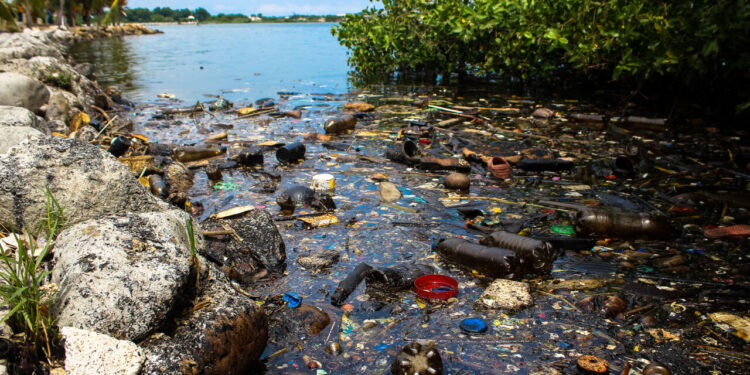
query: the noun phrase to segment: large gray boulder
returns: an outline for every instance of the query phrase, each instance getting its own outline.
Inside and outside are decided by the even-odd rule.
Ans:
[[[57,238],[54,253],[56,266],[52,274],[52,280],[60,286],[52,308],[58,325],[89,330],[109,335],[118,339],[137,340],[144,338],[153,331],[162,326],[173,308],[183,295],[187,286],[191,269],[191,250],[186,228],[187,213],[176,210],[135,214],[134,213],[106,216],[80,223],[64,230]],[[201,231],[195,227],[197,246],[203,246]]]
[[[252,364],[259,359],[267,343],[269,331],[266,313],[254,301],[232,288],[226,276],[211,263],[203,263],[200,280],[200,288],[196,292],[193,299],[198,304],[186,306],[182,314],[178,314],[174,321],[175,328],[166,333],[157,333],[140,343],[147,357],[141,375],[172,374],[199,374],[210,375],[243,374],[248,373]]]
[[[0,225],[10,229],[25,225],[36,226],[47,215],[45,190],[48,186],[53,195],[65,209],[65,219],[69,225],[106,214],[125,212],[137,212],[160,211],[166,209],[167,205],[156,198],[141,185],[125,165],[119,162],[107,152],[92,145],[76,140],[57,137],[41,136],[22,142],[5,154],[0,154]]]
[[[52,30],[26,29],[20,33],[0,33],[0,61],[11,59],[28,59],[37,56],[47,56],[62,57],[62,43],[71,39],[70,34],[61,30]]]
[[[34,137],[43,136],[43,135],[39,130],[29,127],[24,127],[6,126],[0,125],[0,154],[6,153],[13,147],[24,141],[28,140]]]
[[[138,375],[145,359],[141,350],[135,343],[124,340],[118,340],[109,336],[90,331],[69,327],[62,327],[61,332],[64,340],[65,356],[65,370],[68,375],[86,375],[90,374],[111,375]]]
[[[28,127],[33,128],[43,133],[48,134],[49,130],[44,120],[37,116],[32,112],[25,108],[20,107],[6,106],[2,105],[0,108],[0,126],[17,127]]]
[[[285,245],[271,214],[267,210],[253,209],[242,215],[225,219],[210,219],[202,223],[205,230],[222,230],[230,227],[236,235],[227,235],[220,237],[212,237],[208,242],[203,255],[221,265],[236,279],[240,281],[249,280],[258,269],[263,268],[273,272],[282,272],[285,268],[286,255],[285,250]]]
[[[16,106],[23,107],[35,112],[39,110],[48,101],[50,94],[46,87],[39,81],[17,73],[8,72],[4,73],[0,73],[0,105]]]

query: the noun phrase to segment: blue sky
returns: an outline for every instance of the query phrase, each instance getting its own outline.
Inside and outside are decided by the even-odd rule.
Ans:
[[[132,8],[141,7],[152,9],[156,7],[170,7],[174,9],[180,9],[184,8],[193,9],[200,7],[206,8],[211,14],[226,13],[236,13],[251,14],[262,13],[263,15],[276,16],[296,14],[311,14],[320,15],[333,14],[356,13],[368,6],[379,5],[379,2],[372,3],[368,0],[260,0],[128,0],[128,6]]]

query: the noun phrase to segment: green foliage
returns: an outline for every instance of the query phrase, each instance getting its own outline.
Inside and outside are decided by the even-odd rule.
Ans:
[[[186,221],[186,227],[190,245],[191,257],[191,267],[193,268],[192,272],[195,276],[195,286],[197,290],[200,286],[200,263],[196,249],[195,240],[192,217],[189,217]]]
[[[28,341],[34,345],[35,349],[45,347],[48,356],[50,352],[49,340],[57,335],[49,307],[51,301],[54,296],[54,290],[46,286],[45,282],[51,272],[43,267],[42,262],[52,246],[55,237],[64,226],[63,209],[47,187],[45,192],[47,216],[39,225],[39,235],[46,234],[46,241],[43,248],[36,255],[37,244],[32,234],[28,234],[26,241],[16,236],[17,249],[15,254],[7,254],[0,252],[0,297],[10,309],[8,313],[2,317],[2,322],[8,322],[14,330],[24,332]]]
[[[57,70],[52,70],[44,73],[40,79],[43,82],[47,84],[62,88],[69,91],[72,89],[72,74]]]
[[[10,32],[16,32],[21,31],[15,20],[15,17],[12,10],[10,5],[4,0],[0,0],[0,26],[4,27],[4,29]]]
[[[746,46],[750,44],[750,2],[735,0],[656,1],[650,0],[536,0],[383,0],[383,9],[369,8],[358,14],[351,14],[331,31],[343,45],[350,49],[350,64],[364,76],[393,75],[408,73],[432,73],[446,75],[454,73],[542,80],[567,75],[603,75],[609,79],[643,81],[658,77],[678,77],[687,83],[717,77],[729,80],[738,74],[747,78],[750,62]]]

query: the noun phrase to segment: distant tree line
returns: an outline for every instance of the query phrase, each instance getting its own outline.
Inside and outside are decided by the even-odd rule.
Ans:
[[[188,20],[188,17],[193,16],[195,20],[201,23],[239,23],[262,22],[338,22],[342,17],[330,15],[323,16],[313,15],[299,15],[276,17],[265,17],[261,14],[255,14],[247,15],[235,13],[236,14],[228,14],[220,13],[216,15],[212,15],[204,8],[198,8],[194,10],[184,9],[172,9],[169,7],[157,7],[152,10],[145,8],[135,8],[126,10],[125,22],[151,23],[154,22],[184,22]]]

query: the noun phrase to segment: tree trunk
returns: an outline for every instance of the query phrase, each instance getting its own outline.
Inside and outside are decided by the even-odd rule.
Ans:
[[[64,6],[65,0],[60,0],[59,3],[60,6],[59,7],[58,24],[62,27],[64,28],[65,26],[65,21]]]
[[[33,28],[33,22],[31,9],[30,0],[25,0],[24,3],[24,15],[26,23],[28,28]]]

